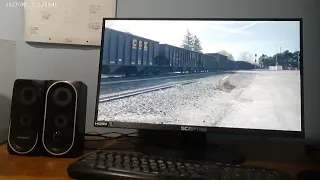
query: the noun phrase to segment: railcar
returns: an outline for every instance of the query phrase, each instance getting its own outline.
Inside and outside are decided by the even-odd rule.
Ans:
[[[246,70],[255,69],[254,65],[249,62],[229,60],[227,56],[217,53],[206,53],[206,54],[185,49],[167,44],[160,44],[160,42],[131,34],[115,30],[109,28],[105,28],[105,34],[103,42],[102,69],[102,74],[124,74],[128,76],[132,74],[140,75],[157,74],[172,72],[178,72],[185,73],[222,71],[233,70]]]
[[[255,65],[251,63],[244,61],[236,61],[236,70],[250,70],[255,69]]]
[[[201,57],[202,53],[195,52],[193,51],[178,47],[166,44],[160,44],[159,47],[159,58],[157,58],[157,62],[156,64],[162,72],[182,72],[180,73],[187,72],[199,72],[203,70],[203,64],[202,59]]]
[[[203,63],[203,70],[206,72],[213,72],[218,70],[218,62],[216,57],[214,56],[213,56],[206,54],[201,54],[201,58]]]
[[[159,42],[127,33],[115,30],[109,28],[105,28],[105,34],[103,44],[102,69],[102,74],[127,74],[125,75],[134,74],[139,74],[152,72],[156,71],[157,67],[156,63],[159,56]]]

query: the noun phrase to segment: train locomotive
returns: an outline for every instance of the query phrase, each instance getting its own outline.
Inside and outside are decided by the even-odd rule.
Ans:
[[[109,28],[105,28],[103,43],[103,52],[101,65],[102,67],[102,74],[123,74],[127,76],[132,74],[139,75],[152,75],[163,74],[171,72],[191,73],[204,72],[224,71],[231,70],[248,70],[256,68],[253,64],[247,62],[230,60],[224,55],[217,53],[200,53],[167,44],[161,44],[160,42],[138,36],[128,33],[115,30]]]

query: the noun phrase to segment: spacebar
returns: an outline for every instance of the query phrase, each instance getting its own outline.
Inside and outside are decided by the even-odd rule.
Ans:
[[[134,174],[138,175],[153,176],[157,176],[157,174],[149,173],[134,171],[124,169],[116,168],[108,168],[108,171],[111,171],[123,173]]]

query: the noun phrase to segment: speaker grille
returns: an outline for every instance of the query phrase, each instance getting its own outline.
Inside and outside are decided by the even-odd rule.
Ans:
[[[44,109],[43,107],[45,82],[37,80],[27,80],[19,79],[15,81],[13,90],[11,110],[10,119],[10,124],[8,136],[8,143],[10,147],[15,153],[22,154],[26,154],[31,152],[36,146],[38,142],[39,132],[41,132],[43,119],[43,113]]]
[[[62,155],[67,153],[72,147],[74,143],[77,108],[77,92],[76,88],[72,84],[67,81],[57,81],[48,87],[46,95],[45,106],[45,119],[43,129],[43,144],[45,148],[50,154],[55,155]]]

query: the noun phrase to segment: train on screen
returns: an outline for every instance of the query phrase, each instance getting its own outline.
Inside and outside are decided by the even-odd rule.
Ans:
[[[255,65],[247,62],[230,60],[224,55],[216,53],[205,53],[207,54],[191,51],[186,49],[165,44],[160,44],[159,42],[127,33],[114,30],[109,28],[105,28],[103,43],[103,52],[101,65],[102,67],[102,74],[124,74],[127,76],[132,74],[139,75],[161,74],[171,72],[191,73],[200,72],[208,72],[232,70],[250,70],[255,68]]]

